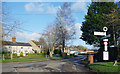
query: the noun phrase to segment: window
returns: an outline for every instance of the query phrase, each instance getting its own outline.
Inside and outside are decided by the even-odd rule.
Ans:
[[[10,45],[9,48],[12,48]]]
[[[23,47],[20,48],[23,49]]]

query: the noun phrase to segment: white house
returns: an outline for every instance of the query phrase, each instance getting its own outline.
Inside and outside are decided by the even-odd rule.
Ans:
[[[23,56],[25,56],[25,53],[33,53],[33,51],[32,47],[29,43],[17,42],[16,43],[16,38],[14,36],[12,39],[12,42],[8,41],[3,41],[3,49],[1,49],[5,52],[9,52],[16,53],[19,55],[22,51],[23,52]]]
[[[3,47],[4,52],[5,51],[9,51],[7,52],[11,51],[13,53],[21,53],[19,52],[32,53],[33,52],[32,47],[29,43],[25,43],[17,42],[16,43],[10,42],[5,42],[4,46]]]

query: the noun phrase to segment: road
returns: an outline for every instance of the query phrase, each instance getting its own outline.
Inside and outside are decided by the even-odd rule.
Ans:
[[[77,60],[84,58],[81,56],[79,57],[77,57],[69,59],[56,60],[42,61],[31,62],[17,63],[6,63],[2,64],[2,71],[5,72],[90,72],[86,67],[85,69],[84,65],[80,64],[77,63]]]

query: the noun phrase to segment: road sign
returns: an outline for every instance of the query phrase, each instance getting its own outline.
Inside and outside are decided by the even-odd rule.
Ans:
[[[109,43],[105,42],[104,41],[104,45],[107,45]]]
[[[104,48],[105,51],[107,51],[107,45],[105,45]]]
[[[103,31],[107,31],[109,29],[107,27],[103,27]]]
[[[108,38],[112,35],[108,34],[110,35],[107,35],[101,38],[102,39]]]
[[[106,32],[94,32],[94,35],[97,35],[106,36]]]
[[[103,41],[108,41],[108,39],[103,39]]]
[[[106,51],[104,51],[103,54],[103,60],[109,60],[109,53]]]
[[[109,60],[109,53],[106,51],[104,51],[103,54],[103,60]]]

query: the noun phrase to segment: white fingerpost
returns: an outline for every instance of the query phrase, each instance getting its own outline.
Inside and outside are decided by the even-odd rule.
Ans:
[[[109,60],[109,52],[107,51],[103,51],[103,60]]]
[[[104,47],[105,51],[107,51],[107,44],[109,43],[105,42],[104,43],[105,46]]]
[[[108,42],[107,43],[108,39],[103,39],[104,43],[104,50],[106,51],[103,51],[103,60],[109,60],[109,52],[107,50],[109,49],[107,48]]]
[[[103,31],[105,31],[105,34],[108,29],[107,27],[103,27]],[[106,34],[105,35],[106,37]]]
[[[103,39],[104,43],[104,50],[106,51],[103,51],[103,60],[109,60],[109,52],[107,50],[109,49],[107,48],[108,42],[107,44],[108,39]],[[108,28],[107,27],[103,27],[103,31],[105,32],[94,32],[94,35],[105,36],[106,37],[107,36],[106,33],[108,30]]]
[[[94,32],[94,35],[97,35],[106,36],[106,32]]]
[[[103,27],[103,31],[107,32],[106,31],[109,29],[107,27]]]

